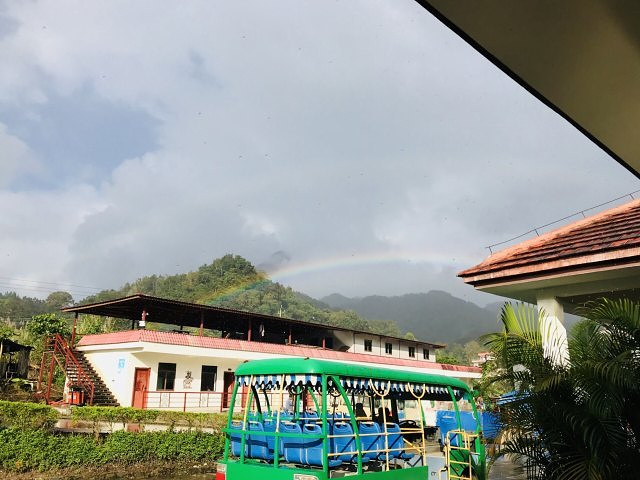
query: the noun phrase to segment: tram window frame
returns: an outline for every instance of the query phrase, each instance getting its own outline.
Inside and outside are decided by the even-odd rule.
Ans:
[[[372,339],[364,339],[364,351],[367,352],[372,352],[373,348],[373,343]]]

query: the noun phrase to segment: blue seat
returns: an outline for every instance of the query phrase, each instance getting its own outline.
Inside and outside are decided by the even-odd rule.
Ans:
[[[406,460],[413,458],[413,454],[406,453],[404,450],[404,440],[399,425],[394,423],[387,423],[388,443],[389,449],[393,451],[390,452],[390,458],[398,458]]]
[[[263,422],[263,427],[265,432],[269,432],[274,433],[276,429],[276,419],[268,419]],[[265,435],[268,449],[273,455],[275,443],[275,436],[269,435]],[[279,448],[279,453],[281,453],[282,448]]]
[[[304,443],[306,458],[306,465],[323,467],[323,438],[305,438]],[[313,424],[306,424],[303,429],[303,433],[313,435],[322,435],[322,429],[319,425]],[[339,458],[331,456],[333,457],[329,457],[328,464],[329,468],[333,468],[339,466],[342,462]]]
[[[339,459],[340,461],[350,463],[357,462],[357,452],[354,432],[350,423],[336,421],[336,422],[330,426],[329,434],[338,436],[338,437],[330,439],[330,449],[331,453],[341,453],[341,455],[332,456],[331,458]],[[370,461],[370,456],[366,454],[362,454],[362,461],[364,463]]]
[[[262,423],[255,421],[250,421],[248,430],[251,432],[258,432],[256,433],[248,433],[246,442],[248,450],[246,455],[250,458],[259,459],[269,461],[273,460],[274,456],[273,448],[269,449],[269,444],[266,435],[259,433],[265,431]]]
[[[230,433],[231,452],[233,456],[240,457],[241,455],[241,433]],[[234,430],[242,431],[242,422],[238,421],[232,421],[230,428]],[[245,439],[245,447],[244,452],[246,457],[247,451],[247,442]]]
[[[318,413],[314,411],[305,411],[304,416],[304,423],[316,423],[319,418]]]
[[[436,425],[440,431],[440,436],[441,444],[445,445],[444,444],[447,437],[447,433],[453,430],[457,430],[458,428],[455,412],[444,410],[446,411],[438,411],[436,417]],[[451,441],[452,445],[458,446],[459,439],[459,435],[457,435],[453,437],[452,436]]]
[[[304,464],[306,460],[304,449],[304,440],[302,436],[302,430],[299,424],[290,422],[285,422],[280,424],[280,431],[283,433],[300,435],[300,437],[282,437],[282,453],[286,461],[290,463],[300,464]]]
[[[360,422],[359,427],[359,432],[362,451],[365,452],[369,452],[365,454],[370,458],[374,459],[378,457],[380,453],[374,453],[380,451],[384,446],[384,438],[380,435],[381,431],[379,425],[374,422]],[[382,446],[381,442],[382,439]]]

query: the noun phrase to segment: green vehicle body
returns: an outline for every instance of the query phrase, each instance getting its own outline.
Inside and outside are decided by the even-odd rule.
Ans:
[[[241,365],[235,372],[236,379],[229,409],[225,439],[224,455],[219,464],[216,480],[286,480],[326,480],[333,478],[327,461],[329,450],[327,399],[327,386],[330,380],[344,398],[348,400],[348,395],[340,383],[341,378],[358,378],[401,383],[444,387],[448,391],[453,403],[459,430],[462,430],[459,413],[454,391],[471,403],[475,418],[479,419],[470,389],[462,380],[438,375],[340,363],[316,359],[287,358],[251,361]],[[260,432],[260,435],[275,436],[273,462],[267,463],[244,456],[247,429],[247,416],[245,412],[242,430],[232,430],[233,413],[241,378],[279,375],[314,375],[322,379],[320,403],[313,397],[319,415],[318,422],[322,429],[322,434],[314,435],[304,434],[305,438],[322,439],[323,467],[313,467],[303,468],[282,463],[279,448],[279,438],[298,437],[301,435],[281,432]],[[363,466],[361,442],[353,406],[347,401],[346,405],[351,423],[355,438],[355,445],[358,453],[353,472],[349,472],[348,477],[375,480],[379,479],[402,480],[425,479],[430,478],[427,465],[378,471],[365,470]],[[473,472],[469,478],[485,480],[486,465],[484,446],[482,442],[480,424],[478,420],[476,427],[472,460]],[[231,447],[230,434],[241,435],[241,458],[232,458],[230,452]],[[251,404],[254,392],[253,388],[249,393],[248,408]],[[457,455],[465,451],[458,449],[452,452]],[[424,414],[420,407],[423,426]],[[449,470],[453,474],[460,473]]]

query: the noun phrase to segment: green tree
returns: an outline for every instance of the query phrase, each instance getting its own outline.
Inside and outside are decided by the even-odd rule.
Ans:
[[[455,365],[460,365],[461,363],[460,359],[458,357],[445,353],[437,353],[436,358],[436,362],[444,364]]]
[[[16,330],[7,323],[5,322],[0,322],[0,339],[7,339],[11,340],[15,338],[17,334]]]
[[[34,339],[38,339],[55,334],[60,334],[64,336],[68,336],[70,332],[69,326],[66,319],[54,313],[48,313],[33,316],[31,320],[27,323],[26,328],[29,333]]]
[[[570,480],[575,479],[600,480],[637,478],[640,462],[640,355],[640,305],[627,300],[614,301],[603,299],[588,305],[580,312],[585,319],[576,325],[568,338],[569,361],[562,361],[560,356],[547,353],[562,345],[547,345],[546,356],[542,338],[549,337],[548,332],[543,336],[544,312],[539,313],[531,306],[505,304],[501,316],[504,331],[487,335],[483,338],[494,354],[499,368],[491,381],[503,382],[516,391],[515,400],[502,406],[503,442],[499,455],[510,454],[520,458],[528,465],[528,479]]]
[[[73,297],[68,292],[64,291],[57,291],[52,293],[46,298],[45,302],[48,309],[52,312],[57,312],[62,308],[73,304]]]
[[[405,333],[404,338],[408,340],[416,340],[416,339],[415,335],[411,332],[410,331]]]

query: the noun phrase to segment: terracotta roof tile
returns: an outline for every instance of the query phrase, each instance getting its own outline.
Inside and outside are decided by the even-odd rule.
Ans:
[[[102,345],[139,342],[145,342],[194,347],[243,351],[325,359],[330,360],[359,362],[383,364],[398,366],[406,366],[436,370],[455,371],[473,373],[481,373],[481,369],[473,367],[443,364],[391,357],[383,357],[375,355],[337,351],[315,347],[252,342],[243,340],[203,337],[176,333],[145,330],[133,330],[110,333],[86,335],[79,341],[78,346],[83,347],[95,345]]]
[[[615,253],[615,259],[631,258],[635,261],[640,260],[637,249],[640,248],[640,200],[635,200],[568,225],[548,233],[505,249],[492,255],[479,264],[458,274],[468,282],[473,284],[473,277],[489,274],[499,276],[500,272],[508,271],[515,272],[520,268],[536,265],[540,265],[540,270],[546,270],[545,263],[551,268],[564,267],[578,263],[583,264],[606,260],[607,255],[594,258],[581,258],[602,254]],[[551,264],[565,260],[575,260],[580,257],[582,262],[575,261]]]

